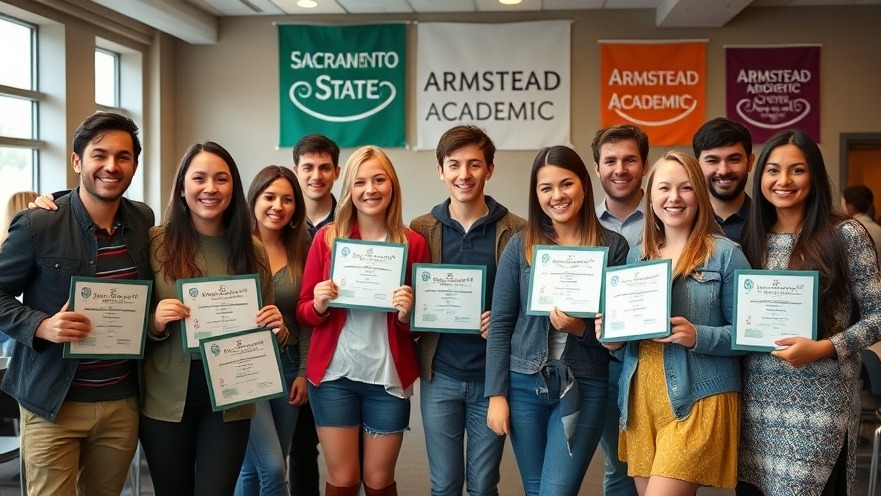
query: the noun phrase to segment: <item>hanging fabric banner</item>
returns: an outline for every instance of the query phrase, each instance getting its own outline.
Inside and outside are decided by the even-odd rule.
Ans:
[[[417,27],[418,40],[416,89],[417,149],[434,149],[440,136],[451,127],[461,124],[472,124],[482,128],[489,134],[499,150],[534,150],[551,145],[570,145],[570,21],[537,21],[532,22],[493,24],[463,23],[419,23]]]
[[[292,147],[303,135],[315,133],[326,135],[342,147],[355,147],[368,144],[390,147],[406,147],[405,122],[406,24],[387,24],[338,26],[298,25],[279,25],[280,130],[279,147]]]
[[[601,126],[620,124],[630,124],[638,126],[648,135],[651,146],[690,146],[693,134],[705,121],[706,69],[706,41],[651,41],[600,41],[601,53]]]
[[[816,141],[820,141],[820,45],[785,46],[726,46],[726,103],[727,117],[742,123],[749,129],[754,143],[763,143],[781,129],[798,128],[806,132]]]

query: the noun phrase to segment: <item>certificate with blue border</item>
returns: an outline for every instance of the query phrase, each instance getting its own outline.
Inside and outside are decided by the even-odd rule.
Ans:
[[[432,264],[413,264],[412,279],[414,298],[414,304],[411,314],[411,330],[453,333],[479,333],[481,317],[485,304],[486,266],[474,265]]]
[[[393,304],[393,291],[404,283],[407,252],[407,244],[368,241],[342,238],[338,238],[333,241],[331,260],[331,280],[338,286],[338,296],[329,302],[330,307],[348,308],[372,311],[397,312]]]
[[[608,246],[581,246],[535,245],[533,248],[527,302],[527,315],[548,315],[555,306],[572,317],[589,318],[594,317],[601,307],[603,273],[608,255]]]
[[[75,276],[71,278],[69,301],[69,310],[81,313],[89,319],[91,328],[84,340],[64,343],[63,358],[121,359],[128,358],[135,359],[143,357],[153,281],[143,280],[99,278]]]
[[[220,411],[240,405],[274,398],[284,395],[287,391],[288,386],[284,381],[276,336],[271,330],[259,328],[216,337],[211,337],[200,340],[199,349],[208,385],[213,411]]]
[[[179,300],[190,308],[189,317],[182,321],[181,328],[183,335],[182,340],[184,351],[197,353],[200,339],[218,336],[255,328],[257,315],[262,307],[262,288],[259,275],[254,274],[181,279],[176,282]]]
[[[732,341],[732,350],[771,351],[781,348],[774,341],[787,337],[803,337],[813,340],[817,340],[817,317],[819,286],[819,275],[817,271],[763,270],[739,269],[735,271],[734,320],[734,335]]]
[[[600,342],[620,342],[665,337],[670,335],[672,264],[671,259],[657,259],[607,268],[605,272],[603,320]]]

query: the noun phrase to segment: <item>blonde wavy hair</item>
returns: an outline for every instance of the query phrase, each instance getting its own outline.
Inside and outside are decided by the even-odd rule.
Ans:
[[[38,193],[31,191],[19,191],[11,195],[8,200],[4,218],[3,219],[3,227],[0,231],[0,244],[6,239],[10,225],[14,216],[19,212],[28,208],[28,204],[36,199],[39,195]]]

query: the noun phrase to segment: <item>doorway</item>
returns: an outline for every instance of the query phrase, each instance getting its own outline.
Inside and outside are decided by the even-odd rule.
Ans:
[[[840,138],[840,174],[839,183],[842,189],[847,186],[862,184],[867,186],[874,193],[875,220],[881,215],[881,133],[841,133]]]

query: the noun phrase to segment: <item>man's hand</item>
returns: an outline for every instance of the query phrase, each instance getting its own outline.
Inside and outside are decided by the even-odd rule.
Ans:
[[[61,310],[54,315],[42,321],[36,330],[35,337],[55,343],[75,342],[80,341],[86,337],[92,328],[89,319],[84,315],[78,312],[67,311],[69,304],[65,303]]]

